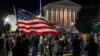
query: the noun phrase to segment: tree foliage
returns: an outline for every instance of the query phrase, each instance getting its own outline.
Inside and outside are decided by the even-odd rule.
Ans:
[[[3,31],[4,29],[4,21],[1,17],[0,20],[0,31],[5,32]]]
[[[88,33],[92,31],[93,29],[93,28],[97,22],[98,20],[98,16],[100,16],[99,13],[100,13],[99,10],[100,12],[99,5],[88,5],[90,6],[86,6],[82,8],[78,14],[78,16],[76,20],[76,26],[79,31],[84,33],[87,32]]]

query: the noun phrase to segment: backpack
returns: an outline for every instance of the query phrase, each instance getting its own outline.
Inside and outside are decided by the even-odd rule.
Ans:
[[[56,43],[55,42],[54,48],[54,52],[57,53],[62,52],[62,48],[60,44],[58,43],[60,42]]]

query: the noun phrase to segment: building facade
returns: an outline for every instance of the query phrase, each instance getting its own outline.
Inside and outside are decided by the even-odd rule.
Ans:
[[[75,23],[75,19],[77,18],[77,14],[79,11],[81,7],[81,6],[71,1],[67,0],[61,0],[63,1],[59,1],[51,3],[47,5],[43,8],[44,10],[44,14],[46,18],[45,19],[51,22],[59,25],[65,28],[71,29],[72,25],[76,24]]]

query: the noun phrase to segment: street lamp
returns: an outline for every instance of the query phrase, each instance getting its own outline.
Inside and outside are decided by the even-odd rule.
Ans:
[[[11,33],[9,32],[10,30],[11,25],[9,23],[9,18],[7,16],[4,20],[4,21],[5,33]]]
[[[75,24],[72,22],[71,25],[72,26]]]
[[[9,18],[8,17],[4,19],[4,26],[8,21],[9,23]]]
[[[71,26],[71,33],[73,31],[74,23],[72,21]]]
[[[9,22],[9,18],[5,18],[5,22]]]

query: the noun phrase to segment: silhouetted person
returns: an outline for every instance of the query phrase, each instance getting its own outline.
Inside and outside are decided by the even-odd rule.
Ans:
[[[13,44],[13,39],[11,35],[7,35],[5,36],[6,40],[6,44],[7,54],[9,56],[11,56],[11,52]]]
[[[44,53],[43,44],[44,43],[43,38],[45,36],[40,36],[39,39],[39,50],[41,54],[39,55],[43,56]]]
[[[72,44],[73,52],[73,56],[80,56],[80,40],[78,38],[78,34],[77,36],[76,34],[75,39],[73,39]]]
[[[35,35],[37,36],[32,36],[32,56],[37,56],[38,48],[39,40],[39,36]]]
[[[48,38],[49,44],[49,55],[52,56],[52,46],[53,48],[52,43],[52,36],[48,36],[49,40]]]
[[[98,54],[98,47],[96,43],[95,42],[93,37],[91,37],[89,41],[89,43],[87,47],[88,47],[88,56],[97,56]]]
[[[12,56],[24,56],[24,54],[23,50],[24,50],[21,38],[21,36],[18,36],[15,40],[14,46],[12,50]]]
[[[5,40],[2,36],[2,32],[0,30],[0,56],[7,56],[7,52],[5,47],[6,45]]]
[[[7,35],[5,36],[6,40],[7,43],[6,44],[7,54],[8,56],[8,52],[10,51],[9,43],[8,45],[8,40],[9,36]]]
[[[23,51],[23,55],[26,56],[28,56],[29,48],[29,43],[28,36],[26,35],[24,35],[20,38],[23,38],[22,43],[23,50],[21,51]]]
[[[54,50],[55,56],[63,56],[62,47],[61,40],[60,42],[59,37],[56,37],[54,41]]]

